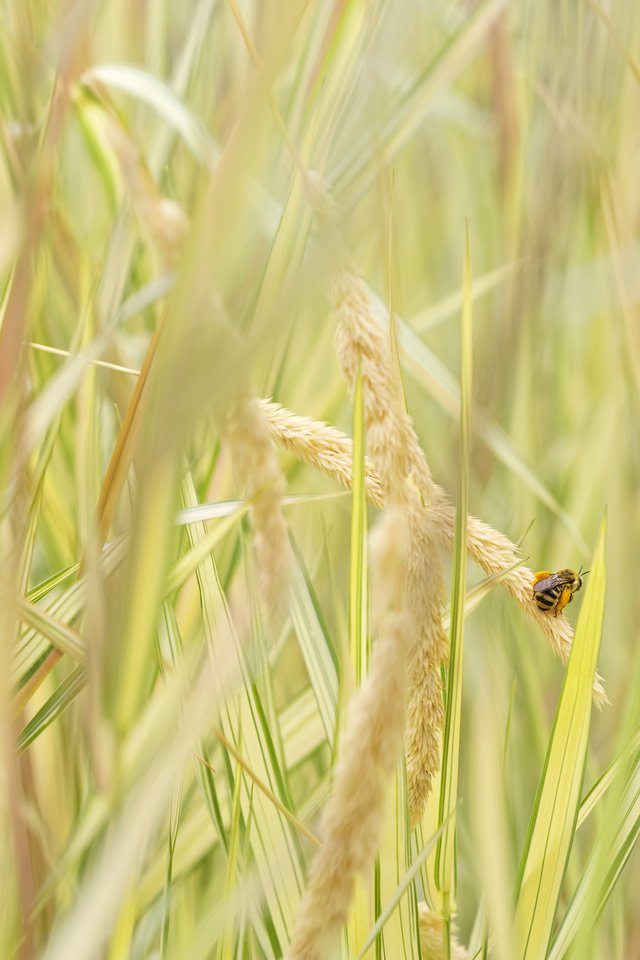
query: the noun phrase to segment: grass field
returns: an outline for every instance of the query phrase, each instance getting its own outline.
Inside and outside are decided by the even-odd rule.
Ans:
[[[629,960],[640,955],[637,833],[640,828],[640,433],[640,7],[631,0],[413,3],[401,0],[190,0],[186,3],[6,0],[0,29],[0,658],[0,958],[241,960],[472,960]],[[582,589],[558,617],[535,607],[532,571],[588,568]]]

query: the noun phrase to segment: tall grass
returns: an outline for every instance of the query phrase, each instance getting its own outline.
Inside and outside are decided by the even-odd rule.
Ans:
[[[0,35],[0,658],[0,825],[0,958],[231,958],[626,958],[640,955],[638,870],[640,679],[637,531],[639,527],[640,285],[638,142],[640,13],[632,0],[551,3],[261,2],[45,4],[7,0]],[[537,609],[530,595],[532,570],[592,566],[583,589],[558,619]]]

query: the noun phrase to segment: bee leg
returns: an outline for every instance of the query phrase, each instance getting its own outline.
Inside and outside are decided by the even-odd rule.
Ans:
[[[561,612],[567,604],[571,601],[572,597],[571,587],[567,585],[563,587],[563,588],[556,605],[556,611],[554,615],[556,615]]]

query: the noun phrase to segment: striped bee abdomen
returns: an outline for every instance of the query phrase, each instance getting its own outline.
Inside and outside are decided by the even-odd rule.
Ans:
[[[538,606],[542,609],[547,610],[551,609],[556,604],[562,588],[562,585],[559,584],[542,592],[535,592],[534,597]]]

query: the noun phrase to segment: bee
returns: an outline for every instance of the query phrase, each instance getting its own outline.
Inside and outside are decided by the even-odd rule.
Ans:
[[[532,584],[533,590],[533,598],[538,608],[546,612],[553,612],[555,618],[559,615],[567,604],[571,602],[574,593],[581,589],[582,579],[589,571],[582,572],[582,568],[577,572],[567,568],[554,573],[549,571],[541,571],[536,573]]]

